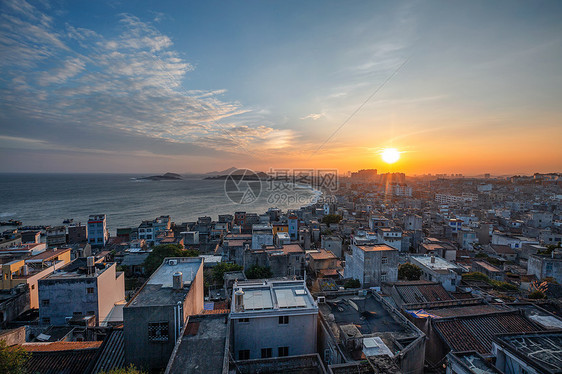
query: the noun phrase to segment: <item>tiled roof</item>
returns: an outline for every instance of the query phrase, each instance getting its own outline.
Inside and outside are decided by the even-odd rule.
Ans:
[[[100,372],[108,372],[113,369],[123,368],[125,366],[124,345],[124,334],[122,329],[117,329],[112,331],[110,335],[105,339],[103,344],[100,348],[100,351],[95,364],[92,374],[96,374]]]
[[[55,373],[74,374],[81,374],[89,372],[92,364],[99,349],[79,349],[77,350],[71,350],[48,352],[32,352],[30,359],[25,364],[27,372],[37,374],[51,374]]]
[[[527,320],[519,311],[514,312],[505,312],[454,318],[448,319],[434,319],[433,322],[435,328],[450,348],[454,351],[469,351],[473,350],[484,355],[488,355],[491,353],[493,337],[498,334],[523,332],[532,331],[541,331],[543,329]]]
[[[429,302],[450,300],[454,300],[446,291],[441,284],[433,283],[419,283],[415,284],[396,284],[396,289],[403,301],[407,304],[425,302]]]

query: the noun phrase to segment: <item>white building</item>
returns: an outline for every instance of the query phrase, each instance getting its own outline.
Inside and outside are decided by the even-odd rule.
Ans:
[[[363,246],[351,245],[352,254],[345,253],[346,262],[344,272],[344,277],[349,278],[358,279],[363,287],[380,287],[382,282],[396,282],[398,277],[398,271],[399,253],[397,249],[391,247],[386,244],[379,244],[370,246]]]
[[[264,246],[273,246],[273,229],[270,225],[254,224],[252,227],[252,249],[260,249]]]
[[[232,299],[233,301],[230,316],[232,332],[232,353],[235,359],[241,360],[313,354],[317,352],[317,329],[318,307],[303,281],[270,281],[266,280],[258,282],[242,282],[234,285]]]
[[[409,255],[410,262],[422,269],[422,279],[441,283],[447,291],[455,291],[462,278],[461,276],[463,269],[457,265],[447,261],[440,257],[432,255],[433,256],[419,255]]]

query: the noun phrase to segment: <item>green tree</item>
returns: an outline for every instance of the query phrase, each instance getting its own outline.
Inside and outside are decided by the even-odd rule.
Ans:
[[[422,272],[421,268],[413,264],[407,263],[399,265],[398,270],[398,279],[403,280],[413,281],[414,280],[418,280],[421,278]]]
[[[184,250],[180,245],[170,244],[166,244],[164,245],[159,245],[152,248],[152,251],[146,259],[143,264],[147,275],[151,275],[162,263],[166,257],[195,257],[199,255],[198,251],[190,250]]]
[[[125,368],[113,369],[107,372],[103,371],[98,374],[145,374],[147,373],[138,369],[132,364],[131,365]]]
[[[344,283],[344,288],[348,289],[351,288],[360,288],[361,286],[360,281],[357,279],[346,279]]]
[[[331,214],[327,215],[325,215],[322,220],[322,222],[327,224],[338,223],[343,218],[339,215]]]
[[[274,275],[273,274],[270,267],[262,267],[258,265],[251,265],[245,272],[246,277],[249,279],[263,279],[270,278]]]
[[[13,374],[26,374],[25,365],[30,358],[30,354],[26,351],[20,346],[8,346],[4,340],[0,340],[0,373]]]
[[[222,262],[213,267],[212,273],[213,271],[213,278],[216,283],[220,283],[223,281],[224,273],[227,272],[235,271],[239,271],[243,269],[243,267],[239,265],[231,263],[224,263]]]

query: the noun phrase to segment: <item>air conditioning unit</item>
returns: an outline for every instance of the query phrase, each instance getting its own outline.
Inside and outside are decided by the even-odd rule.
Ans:
[[[168,263],[170,266],[174,266],[177,265],[177,260],[169,260]]]
[[[319,303],[325,303],[325,296],[318,296],[317,301]]]

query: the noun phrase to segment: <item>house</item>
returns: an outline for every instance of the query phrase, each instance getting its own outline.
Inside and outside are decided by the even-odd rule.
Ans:
[[[254,224],[252,228],[252,244],[251,249],[260,249],[266,246],[273,246],[273,236],[274,236],[272,228],[269,224]]]
[[[499,245],[491,244],[490,247],[490,252],[505,259],[509,261],[515,261],[517,257],[517,253],[514,249],[507,245]]]
[[[0,289],[9,290],[13,289],[21,284],[27,285],[29,290],[29,307],[33,309],[39,308],[38,280],[52,273],[57,268],[64,266],[70,262],[70,249],[52,249],[37,254],[24,259],[15,260],[2,265],[2,279],[0,282]]]
[[[319,328],[318,349],[325,363],[330,366],[333,372],[343,373],[374,372],[369,364],[368,371],[358,371],[357,366],[368,359],[373,362],[379,362],[383,361],[388,364],[386,370],[382,368],[380,372],[405,373],[423,374],[426,339],[423,333],[400,313],[375,292],[364,290],[361,292],[337,291],[318,300],[321,317]]]
[[[156,370],[165,368],[176,343],[180,336],[188,316],[198,314],[203,310],[204,297],[203,274],[203,258],[185,258],[166,258],[162,264],[151,276],[143,286],[123,308],[125,353],[125,363],[152,370]]]
[[[330,251],[320,248],[322,249],[307,251],[308,265],[312,273],[318,278],[339,278],[343,270],[339,264],[339,259]]]
[[[409,258],[411,263],[421,268],[422,272],[422,279],[441,283],[447,291],[455,291],[462,278],[461,274],[463,270],[460,266],[454,264],[438,256],[433,255],[429,256],[425,255],[410,255]]]
[[[230,320],[232,332],[232,354],[235,359],[240,360],[263,358],[281,357],[316,353],[318,307],[303,281],[285,281],[265,280],[258,282],[240,282],[234,286],[232,299],[233,301],[230,314]]]
[[[327,250],[327,251],[331,251],[334,255],[340,258],[343,256],[342,243],[342,239],[340,236],[330,235],[322,235],[321,240],[321,248],[323,248]]]
[[[229,314],[202,314],[190,317],[179,339],[167,365],[165,374],[204,373],[227,373],[229,362],[228,355],[230,340],[230,323],[225,323],[225,319]]]
[[[351,254],[345,254],[346,262],[344,273],[345,278],[349,278],[358,279],[363,287],[380,287],[383,282],[396,282],[398,275],[398,266],[399,254],[397,249],[393,248],[386,244],[379,244],[371,246],[359,246],[351,244]]]
[[[64,245],[67,243],[66,232],[66,226],[58,226],[54,227],[51,227],[46,230],[46,242],[48,247],[51,248]]]
[[[87,226],[88,242],[91,246],[96,247],[104,247],[109,237],[109,234],[107,230],[106,214],[99,214],[97,215],[90,215]]]
[[[543,279],[549,277],[554,279],[557,283],[562,283],[562,251],[558,250],[554,250],[551,255],[545,255],[535,254],[529,256],[528,265],[528,274],[533,274],[539,279]]]
[[[79,316],[95,316],[96,325],[106,319],[116,303],[125,299],[124,273],[116,271],[117,263],[105,263],[103,257],[96,261],[93,256],[86,258],[78,258],[65,266],[46,276],[38,281],[39,313],[41,325],[65,325],[69,319]]]
[[[504,280],[504,274],[502,270],[484,260],[474,260],[472,263],[472,271],[477,272],[483,273],[489,278],[493,280],[502,281]]]

